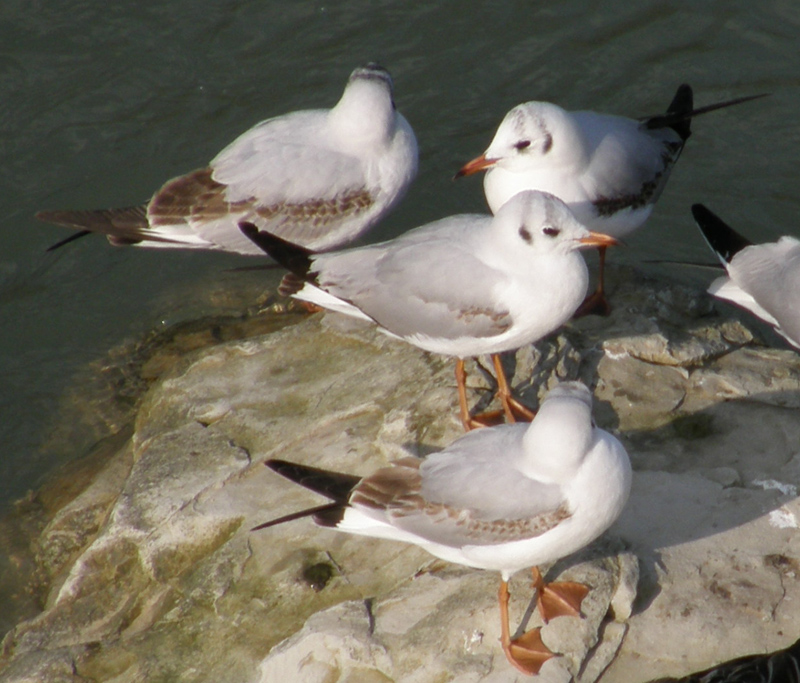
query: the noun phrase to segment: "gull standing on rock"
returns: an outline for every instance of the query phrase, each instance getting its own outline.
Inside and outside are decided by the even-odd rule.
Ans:
[[[218,250],[249,255],[262,253],[237,227],[243,220],[319,252],[350,243],[374,225],[401,199],[417,172],[419,148],[409,122],[395,109],[392,80],[387,70],[373,63],[353,71],[341,98],[333,109],[298,111],[263,121],[235,140],[205,167],[167,182],[147,204],[119,209],[88,211],[41,211],[36,218],[80,230],[51,249],[91,232],[104,233],[112,245]]]
[[[694,204],[692,208],[692,214],[708,244],[720,260],[728,275],[713,281],[708,290],[713,296],[734,303],[767,322],[796,349],[800,350],[800,240],[790,236],[782,236],[777,242],[754,245],[736,232],[702,204]]]
[[[424,458],[406,457],[362,479],[280,460],[268,460],[266,464],[280,474],[335,501],[256,526],[256,530],[309,515],[319,525],[355,534],[412,543],[445,560],[470,567],[500,571],[501,644],[509,661],[523,673],[534,674],[554,654],[543,642],[538,627],[512,640],[508,612],[508,580],[519,570],[532,567],[538,607],[544,622],[559,616],[579,616],[581,603],[590,588],[574,581],[545,584],[536,565],[554,562],[588,545],[610,527],[622,511],[631,489],[631,465],[624,447],[615,437],[593,425],[591,392],[580,382],[565,382],[550,390],[531,424],[503,425],[466,434],[442,451]]]
[[[764,95],[748,96],[694,110],[692,88],[685,84],[679,87],[665,114],[638,120],[588,111],[569,112],[554,104],[543,102],[529,102],[516,106],[507,113],[485,153],[464,165],[455,176],[459,177],[485,170],[484,187],[487,202],[493,213],[520,191],[534,189],[551,193],[564,201],[579,221],[591,229],[620,239],[645,223],[665,186],[671,170],[691,133],[690,124],[693,116],[748,101]],[[599,287],[581,308],[579,314],[589,313],[596,309],[607,313],[609,309],[604,296],[604,274],[605,249],[600,247]]]
[[[614,245],[615,239],[591,232],[578,223],[562,201],[546,193],[531,191],[514,196],[495,216],[457,215],[427,224],[384,243],[324,254],[315,254],[245,222],[241,230],[275,260],[290,271],[282,283],[281,292],[322,307],[376,323],[381,330],[425,350],[457,357],[456,371],[461,419],[466,429],[479,425],[470,416],[466,400],[464,358],[491,353],[497,375],[498,393],[507,419],[514,422],[514,412],[529,420],[533,414],[512,397],[498,354],[538,341],[569,320],[587,292],[588,272],[579,248]]]

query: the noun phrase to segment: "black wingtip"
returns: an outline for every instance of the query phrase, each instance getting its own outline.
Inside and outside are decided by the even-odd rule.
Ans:
[[[341,520],[351,492],[360,481],[360,477],[303,465],[279,459],[269,459],[263,464],[282,476],[306,488],[333,500],[333,502],[299,511],[255,526],[250,531],[256,531],[309,516],[320,526],[335,526]]]
[[[689,84],[684,83],[679,86],[667,111],[667,116],[672,115],[677,119],[669,125],[681,138],[684,142],[691,136],[691,113],[693,110],[693,90]]]
[[[86,236],[92,233],[88,230],[82,230],[77,232],[76,232],[64,239],[63,239],[47,248],[45,252],[51,252],[56,250],[64,246],[69,243]],[[35,216],[39,219],[39,213]]]
[[[279,459],[265,460],[265,465],[282,476],[304,487],[339,503],[345,503],[354,487],[361,481],[361,477],[313,467]]]
[[[260,229],[252,223],[244,221],[238,224],[242,233],[268,255],[285,268],[301,278],[305,278],[311,270],[312,264],[312,258],[315,252],[306,248],[283,239],[271,233]]]
[[[696,116],[769,96],[770,92],[740,97],[694,109],[692,90],[688,84],[682,84],[678,89],[668,109],[666,114],[647,118],[644,120],[644,124],[648,129],[671,128],[677,132],[684,141],[691,135],[690,125],[692,118]]]
[[[698,203],[691,206],[693,217],[710,247],[724,263],[729,263],[735,254],[753,244],[734,230],[706,207]]]
[[[268,528],[299,519],[307,517],[313,517],[315,518],[319,515],[324,515],[333,513],[342,508],[342,503],[334,502],[306,509],[277,518],[252,527],[249,531],[256,531]]]

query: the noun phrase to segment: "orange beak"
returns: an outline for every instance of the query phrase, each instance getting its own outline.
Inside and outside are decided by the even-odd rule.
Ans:
[[[603,247],[616,246],[621,244],[618,240],[608,235],[591,231],[590,231],[588,236],[577,239],[584,247]]]
[[[487,169],[491,167],[496,163],[497,159],[487,159],[485,155],[481,155],[465,164],[455,175],[454,179],[473,174]]]

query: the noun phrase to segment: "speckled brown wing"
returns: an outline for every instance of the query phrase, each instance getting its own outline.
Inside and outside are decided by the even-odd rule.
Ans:
[[[488,338],[502,335],[514,324],[509,308],[495,298],[493,286],[486,284],[502,282],[506,276],[477,257],[480,241],[492,218],[480,215],[462,215],[450,217],[408,232],[389,242],[315,256],[313,268],[317,275],[315,283],[321,289],[353,305],[395,336],[413,338],[424,337],[441,339]]]
[[[467,545],[491,545],[533,538],[541,535],[571,516],[565,502],[548,511],[540,511],[533,515],[510,519],[499,516],[494,519],[484,513],[427,500],[422,494],[421,460],[409,457],[397,461],[390,467],[384,468],[365,478],[357,485],[350,497],[349,505],[384,512],[390,523],[400,529],[416,534],[429,541],[455,547]]]
[[[168,181],[154,196],[147,207],[149,221],[155,227],[185,225],[192,220],[205,221],[226,218],[233,212],[242,213],[252,202],[239,202],[233,204],[225,200],[225,185],[213,180],[211,167],[206,167]]]
[[[314,244],[321,236],[333,236],[338,227],[356,221],[373,207],[376,197],[364,186],[349,188],[331,196],[310,198],[300,201],[286,199],[271,201],[251,196],[232,201],[228,186],[215,180],[212,168],[206,167],[172,180],[165,184],[148,205],[148,217],[153,228],[169,228],[183,225],[190,226],[196,235],[209,243],[224,247],[232,247],[231,238],[238,242],[240,238],[236,225],[241,221],[248,221],[291,242],[302,245]]]

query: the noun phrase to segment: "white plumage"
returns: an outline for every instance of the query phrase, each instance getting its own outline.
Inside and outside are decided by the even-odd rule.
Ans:
[[[417,228],[393,240],[370,246],[322,254],[311,254],[246,224],[241,228],[274,259],[294,272],[283,290],[304,301],[377,323],[383,331],[425,350],[463,358],[514,350],[540,339],[568,321],[585,296],[588,278],[586,265],[578,250],[585,247],[614,244],[614,239],[587,231],[560,200],[546,193],[529,191],[517,195],[494,216],[457,215]],[[463,421],[467,423],[463,383],[458,381]]]
[[[332,249],[356,239],[388,213],[403,196],[417,172],[418,154],[416,139],[408,122],[395,109],[391,76],[384,68],[371,64],[353,71],[340,101],[332,109],[299,111],[263,121],[236,139],[210,162],[209,166],[168,181],[145,206],[95,211],[43,211],[36,217],[87,232],[105,233],[112,244],[217,250],[246,254],[261,254],[260,250],[241,234],[237,224],[244,220],[316,251]]]
[[[727,275],[716,279],[707,290],[713,295],[738,305],[770,324],[795,348],[800,349],[800,240],[791,236],[783,236],[777,242],[754,245],[748,242],[703,205],[697,204],[692,207],[693,215],[707,241],[726,269]]]
[[[255,528],[262,528],[312,514],[318,524],[354,534],[417,544],[437,557],[466,566],[501,572],[500,604],[503,648],[510,662],[525,673],[534,673],[554,654],[542,643],[538,628],[512,640],[508,622],[508,578],[518,570],[533,566],[539,611],[545,621],[556,616],[580,614],[580,605],[589,588],[573,582],[544,583],[536,565],[553,562],[586,546],[612,525],[625,505],[631,486],[631,465],[624,447],[615,437],[593,425],[591,392],[580,382],[566,382],[549,391],[531,425],[506,425],[472,432],[423,460],[406,457],[361,479],[280,460],[269,460],[266,464],[284,476],[332,499],[333,503],[283,517]]]

